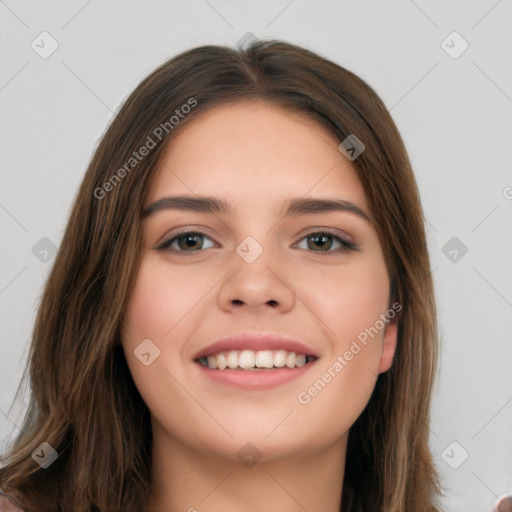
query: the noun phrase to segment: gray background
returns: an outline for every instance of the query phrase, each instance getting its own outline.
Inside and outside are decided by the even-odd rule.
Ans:
[[[354,71],[373,86],[389,108],[403,136],[416,173],[428,225],[427,230],[439,309],[442,344],[441,368],[434,398],[431,447],[445,487],[445,508],[451,512],[491,511],[499,495],[512,492],[512,348],[511,344],[512,310],[512,143],[512,0],[458,1],[269,1],[263,2],[208,0],[166,2],[118,1],[0,1],[1,29],[1,152],[0,224],[2,245],[0,284],[0,437],[4,442],[20,421],[20,407],[10,408],[22,371],[36,309],[53,258],[52,246],[58,247],[74,195],[101,134],[127,94],[158,65],[179,52],[201,44],[235,45],[249,31],[259,38],[278,38],[302,45]],[[46,60],[39,54],[52,48],[47,31],[59,46]],[[466,40],[469,48],[458,56]]]

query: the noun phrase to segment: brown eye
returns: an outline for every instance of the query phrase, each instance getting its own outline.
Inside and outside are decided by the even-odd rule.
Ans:
[[[183,232],[164,241],[157,249],[162,250],[167,250],[179,252],[194,252],[211,247],[215,245],[213,241],[203,233],[197,232]]]
[[[189,249],[193,250],[197,250],[201,248],[203,241],[202,235],[189,233],[191,234],[182,235],[176,238],[180,250],[187,250]]]
[[[357,246],[352,242],[340,236],[327,232],[314,232],[309,234],[298,242],[295,246],[300,249],[304,249],[315,252],[336,253],[345,251],[349,249],[352,250],[357,250]]]
[[[321,251],[325,251],[331,249],[333,244],[333,236],[326,234],[315,234],[307,236],[308,244],[308,248],[312,250],[316,250],[317,249]]]

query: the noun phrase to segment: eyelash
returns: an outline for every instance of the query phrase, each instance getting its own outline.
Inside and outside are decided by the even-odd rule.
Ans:
[[[339,232],[324,227],[324,229],[307,233],[297,242],[293,245],[296,245],[303,240],[313,235],[329,235],[342,246],[336,250],[314,251],[322,254],[335,254],[349,250],[357,251],[358,247],[352,242],[336,234]],[[205,249],[197,249],[188,251],[176,249],[171,249],[171,245],[181,237],[188,235],[199,235],[212,240],[206,233],[194,230],[185,230],[163,240],[163,242],[155,249],[162,251],[173,251],[185,254],[194,254]],[[304,251],[309,249],[300,249]]]

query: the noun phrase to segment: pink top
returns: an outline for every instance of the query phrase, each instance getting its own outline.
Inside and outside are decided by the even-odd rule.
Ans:
[[[0,490],[0,512],[25,512],[23,508],[21,508],[18,502],[12,497],[6,494]]]

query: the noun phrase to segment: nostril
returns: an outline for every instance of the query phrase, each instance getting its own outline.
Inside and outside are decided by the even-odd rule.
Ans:
[[[277,301],[273,300],[271,300],[267,302],[267,304],[274,308],[278,306],[278,305]]]

